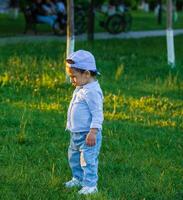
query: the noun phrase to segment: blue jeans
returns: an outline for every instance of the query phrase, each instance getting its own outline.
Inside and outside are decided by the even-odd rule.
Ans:
[[[38,15],[37,17],[37,21],[48,24],[48,26],[49,24],[52,28],[53,26],[54,25],[57,18],[57,16],[56,15],[46,16]]]
[[[98,176],[98,157],[101,145],[102,140],[102,136],[101,131],[99,131],[96,136],[96,144],[93,146],[88,146],[85,141],[87,136],[88,132],[74,133],[69,133],[71,134],[70,145],[68,151],[68,156],[70,168],[71,168],[73,177],[77,179],[82,182],[82,186],[86,186],[90,187],[97,186]]]

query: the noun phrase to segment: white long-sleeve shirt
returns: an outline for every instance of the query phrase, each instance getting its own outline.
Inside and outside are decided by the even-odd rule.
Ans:
[[[100,130],[102,129],[103,117],[103,94],[99,84],[98,81],[96,81],[87,84],[83,86],[78,86],[74,91],[72,99],[69,106],[67,117],[67,123],[66,130],[68,130],[72,132],[83,132],[88,131],[92,128],[96,128]]]

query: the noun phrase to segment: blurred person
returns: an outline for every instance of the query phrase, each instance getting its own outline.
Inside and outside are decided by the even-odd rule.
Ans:
[[[155,16],[157,16],[157,20],[158,24],[162,24],[162,0],[158,0],[157,2],[157,6],[155,8],[154,13],[155,11]]]
[[[12,17],[15,19],[18,17],[19,11],[19,0],[10,0],[10,4],[11,12]]]
[[[51,26],[56,32],[56,33],[61,34],[62,32],[60,28],[60,26],[57,20],[58,20],[58,18],[56,14],[50,14],[52,13],[47,11],[49,10],[45,9],[45,2],[42,0],[35,0],[33,4],[33,12],[35,17],[38,22],[45,23]]]
[[[67,18],[66,12],[65,1],[61,0],[53,0],[51,1],[52,5],[53,8],[53,3],[55,7],[54,8],[54,12],[56,13],[57,17],[57,21],[59,22],[60,26],[61,29],[64,30],[66,28]]]
[[[65,3],[63,0],[54,0],[54,2],[56,6],[57,12],[59,13],[66,14],[66,10]]]
[[[56,5],[54,4],[55,3],[50,0],[44,0],[43,5],[42,3],[42,7],[47,14],[48,15],[57,15]]]

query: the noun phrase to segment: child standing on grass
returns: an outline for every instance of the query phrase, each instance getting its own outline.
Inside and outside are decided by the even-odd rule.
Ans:
[[[66,71],[70,78],[72,85],[76,87],[74,91],[73,95],[68,111],[67,121],[67,125],[66,130],[69,130],[71,136],[70,141],[70,145],[68,151],[68,157],[69,163],[72,173],[73,178],[69,181],[65,183],[66,188],[71,188],[76,186],[80,186],[83,188],[77,193],[86,195],[98,192],[97,186],[98,176],[98,157],[101,145],[102,137],[101,130],[102,132],[103,112],[103,96],[102,91],[98,82],[96,79],[96,75],[100,73],[96,69],[95,57],[89,52],[84,50],[78,50],[70,55],[66,60],[67,64]]]

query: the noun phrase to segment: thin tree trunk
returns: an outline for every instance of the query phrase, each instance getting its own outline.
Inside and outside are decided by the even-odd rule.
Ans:
[[[67,57],[73,52],[74,52],[75,41],[74,30],[74,1],[72,0],[67,0],[67,38],[66,53],[66,57]],[[69,78],[67,74],[66,75],[66,82],[69,82]]]
[[[173,18],[172,14],[173,10],[173,5],[172,0],[167,0],[167,29],[172,29],[172,16]]]
[[[162,0],[159,0],[158,2],[159,6],[158,15],[158,24],[162,24]]]
[[[173,6],[172,0],[167,0],[167,53],[168,63],[173,69],[175,66],[175,58],[174,43],[174,39],[172,26],[173,24],[172,20]]]
[[[90,2],[88,14],[88,40],[93,41],[94,39],[94,23],[95,19],[94,10],[94,0],[90,0]]]
[[[74,30],[74,1],[72,0],[67,0],[67,43],[66,56],[69,56],[74,50],[75,43]]]

